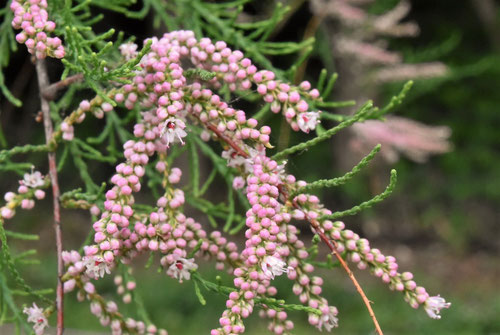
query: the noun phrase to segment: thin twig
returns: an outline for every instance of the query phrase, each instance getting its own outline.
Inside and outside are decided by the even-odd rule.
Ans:
[[[51,151],[48,153],[49,171],[53,194],[53,203],[54,225],[56,243],[57,261],[57,276],[56,300],[57,316],[57,335],[62,335],[64,330],[64,325],[63,302],[64,294],[62,282],[63,269],[62,250],[62,236],[61,229],[60,206],[59,199],[60,195],[60,191],[58,183],[56,156],[55,152]],[[50,115],[50,109],[49,102],[44,96],[43,92],[44,88],[50,87],[48,75],[44,60],[37,60],[36,65],[41,103],[41,108],[43,116],[46,142],[48,145],[52,137],[53,129],[52,121]]]
[[[318,223],[314,220],[310,220],[309,222],[319,236],[322,241],[328,246],[334,256],[337,258],[341,265],[347,273],[361,297],[367,308],[370,316],[375,326],[376,331],[378,335],[383,335],[383,333],[373,310],[371,306],[371,301],[367,297],[363,290],[356,279],[352,271],[342,257],[337,251],[338,246],[336,241],[328,238],[320,228]],[[297,209],[299,207],[295,205]]]
[[[82,73],[65,78],[67,79],[65,79],[60,81],[52,84],[49,86],[42,89],[41,87],[41,92],[42,97],[48,101],[51,101],[55,99],[58,91],[68,86],[73,83],[81,81],[84,77]]]
[[[278,146],[277,144],[278,151],[282,151],[287,147],[290,140],[291,130],[286,119],[282,117],[280,128],[280,134],[278,140]],[[303,41],[315,36],[318,29],[321,23],[326,15],[324,14],[320,16],[313,15],[309,21],[306,27],[304,34],[302,38]],[[298,85],[302,80],[303,80],[308,63],[308,59],[305,59],[301,65],[296,69],[294,77],[294,83]],[[303,50],[301,54],[307,51]],[[298,5],[301,6],[302,2]]]
[[[310,220],[309,222],[322,241],[326,244],[333,254],[339,261],[341,265],[347,273],[361,297],[368,310],[370,316],[375,326],[376,331],[378,335],[384,335],[373,310],[370,302],[354,275],[354,274],[340,254],[337,252],[338,246],[335,240],[329,239],[321,229],[317,221],[315,220]],[[228,144],[240,155],[246,159],[250,156],[233,141],[218,130],[217,127],[209,123],[204,123],[205,126],[216,134],[220,139]],[[283,187],[278,187],[281,195],[282,193],[284,200],[289,199],[287,192]],[[300,207],[294,202],[292,202],[292,206],[300,210]]]
[[[315,36],[318,29],[320,25],[326,16],[326,11],[321,15],[313,15],[307,24],[302,40],[306,40],[310,38]],[[300,67],[296,70],[294,80],[295,84],[299,84],[303,80],[308,63],[308,58],[299,66]]]
[[[245,158],[248,158],[249,156],[244,150],[239,147],[236,143],[219,131],[215,125],[209,123],[205,123],[205,126],[213,132],[222,140],[232,147],[239,155]]]

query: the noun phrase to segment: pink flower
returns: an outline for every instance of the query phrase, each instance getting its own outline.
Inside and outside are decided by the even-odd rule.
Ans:
[[[430,297],[425,301],[424,306],[425,310],[429,316],[430,317],[434,319],[439,319],[442,317],[438,314],[440,314],[440,310],[444,308],[449,308],[451,305],[451,303],[447,303],[443,297],[437,296]]]
[[[178,140],[183,146],[184,144],[183,137],[188,136],[184,129],[186,128],[185,124],[182,120],[175,118],[169,118],[165,120],[162,130],[161,131],[162,137],[165,136],[167,143],[167,148],[171,143],[175,143]]]
[[[100,277],[104,277],[104,273],[110,274],[110,269],[109,265],[105,262],[103,258],[99,256],[86,256],[82,258],[83,262],[83,263],[86,268],[86,273],[90,278],[97,279]]]
[[[173,278],[178,279],[182,284],[183,279],[190,280],[191,270],[196,270],[198,267],[193,258],[189,259],[184,258],[179,256],[176,256],[174,263],[170,265],[169,269],[167,271],[167,275]]]
[[[319,122],[318,117],[319,119],[319,113],[317,112],[306,112],[298,115],[297,119],[297,123],[299,127],[303,132],[307,133],[311,130],[314,130]]]
[[[44,332],[44,328],[49,326],[48,325],[48,321],[46,317],[43,313],[43,310],[40,308],[34,303],[33,302],[33,307],[25,307],[23,311],[23,313],[27,314],[28,316],[27,321],[29,322],[34,322],[33,329],[36,335],[42,335]]]
[[[29,186],[27,187],[35,188],[40,187],[44,185],[44,178],[42,174],[38,171],[32,171],[32,174],[28,173],[24,174],[24,179],[21,181],[22,185]]]
[[[323,327],[324,327],[326,331],[330,332],[331,330],[332,329],[338,327],[338,318],[336,317],[337,311],[335,307],[329,307],[330,310],[328,314],[323,314],[321,317],[320,315],[318,323],[316,326],[321,332],[322,328]]]
[[[240,176],[238,176],[234,178],[232,186],[233,186],[233,188],[237,190],[243,188],[245,184],[245,180]]]
[[[429,126],[413,120],[405,118],[392,116],[388,116],[385,121],[371,120],[354,124],[351,129],[355,133],[356,138],[351,144],[357,149],[361,151],[365,151],[377,144],[382,144],[381,154],[388,162],[393,163],[399,159],[399,153],[403,154],[413,161],[421,163],[426,161],[430,155],[446,153],[451,150],[452,146],[448,141],[451,131],[447,126]]]
[[[276,276],[280,276],[281,274],[286,273],[290,270],[286,267],[286,263],[278,258],[273,256],[267,256],[262,263],[262,269],[264,273],[268,278],[272,279]]]
[[[129,42],[119,46],[120,51],[122,55],[127,61],[135,58],[137,55],[138,54],[137,49],[138,46],[135,43]]]
[[[237,153],[234,149],[230,148],[227,150],[223,151],[221,155],[222,157],[223,158],[227,160],[227,166],[235,168],[239,166],[245,165],[247,163],[247,159]]]

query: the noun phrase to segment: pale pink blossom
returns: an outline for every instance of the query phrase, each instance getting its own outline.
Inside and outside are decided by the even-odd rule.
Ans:
[[[280,276],[284,273],[288,273],[289,269],[286,263],[280,259],[276,257],[272,256],[267,256],[262,263],[262,269],[264,273],[268,278],[272,279],[276,276]]]
[[[317,325],[315,326],[321,331],[323,327],[325,330],[329,332],[334,328],[338,327],[338,318],[336,317],[337,313],[337,311],[335,307],[329,307],[330,311],[328,314],[324,314],[319,317],[319,320]]]
[[[233,185],[232,183],[233,188],[237,190],[243,188],[245,184],[245,180],[240,176],[238,176],[233,179]]]
[[[119,46],[120,52],[124,57],[127,61],[133,59],[138,55],[137,48],[138,47],[135,43],[129,42],[127,43],[125,43]]]
[[[43,186],[45,182],[44,181],[44,176],[38,171],[31,171],[33,172],[24,174],[24,178],[21,182],[23,186],[24,185],[28,187],[35,188]]]
[[[429,126],[410,119],[400,117],[388,116],[385,121],[369,120],[362,123],[356,123],[351,128],[357,136],[353,143],[354,147],[364,152],[372,148],[377,144],[382,144],[381,153],[388,162],[392,163],[398,160],[400,152],[415,162],[425,162],[430,155],[445,153],[451,150],[451,145],[448,141],[451,131],[447,126]]]
[[[23,313],[27,314],[28,316],[27,321],[30,322],[34,323],[33,328],[34,331],[36,335],[41,335],[44,333],[44,329],[49,326],[48,325],[48,321],[46,317],[43,313],[43,309],[39,308],[35,303],[33,303],[33,307],[25,307],[23,311]]]
[[[161,131],[162,137],[165,137],[167,142],[167,147],[172,143],[179,142],[184,146],[184,142],[182,138],[188,136],[185,130],[185,124],[182,120],[175,118],[169,118],[164,121],[163,127]]]
[[[445,76],[449,71],[447,66],[440,62],[428,62],[430,63],[408,64],[401,64],[393,65],[389,67],[385,67],[375,72],[374,76],[375,80],[382,83],[387,82],[403,81],[413,79],[425,79]]]
[[[227,160],[227,166],[235,168],[246,164],[247,160],[246,158],[238,154],[233,148],[229,148],[228,150],[223,151],[221,155],[222,157],[223,158]]]
[[[436,319],[441,319],[440,312],[441,309],[445,308],[449,308],[452,304],[450,302],[446,302],[444,298],[437,296],[428,297],[424,304],[424,308],[427,313],[431,318]]]
[[[109,265],[105,262],[103,258],[99,256],[86,256],[82,258],[84,266],[86,267],[86,274],[91,278],[97,279],[104,276],[106,274],[111,274]]]
[[[194,258],[187,259],[182,257],[177,256],[173,264],[171,264],[166,273],[171,277],[177,279],[182,283],[184,279],[190,280],[191,275],[190,271],[198,269],[198,265],[194,262]]]
[[[339,36],[337,39],[337,47],[340,52],[350,57],[354,57],[363,63],[378,64],[396,64],[402,61],[401,55],[395,52],[388,51],[383,48],[370,43],[360,41],[353,38]]]
[[[307,113],[302,113],[298,115],[297,119],[297,123],[299,127],[303,132],[307,133],[311,130],[314,130],[319,122],[319,113],[317,112],[305,112]]]

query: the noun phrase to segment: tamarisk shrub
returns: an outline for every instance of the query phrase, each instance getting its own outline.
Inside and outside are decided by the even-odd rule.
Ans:
[[[431,318],[440,319],[440,310],[451,306],[442,297],[429,295],[424,288],[416,284],[410,272],[399,272],[395,258],[384,254],[336,219],[355,213],[384,199],[394,190],[396,175],[393,170],[387,191],[350,210],[333,212],[325,207],[319,198],[309,192],[318,187],[334,186],[345,182],[367,165],[379,150],[379,145],[344,177],[310,183],[299,180],[286,169],[286,156],[308,148],[356,122],[381,117],[380,111],[368,102],[352,117],[311,139],[272,155],[271,127],[261,122],[267,111],[282,115],[293,131],[308,133],[315,131],[320,121],[320,107],[328,108],[336,104],[323,101],[333,86],[333,79],[316,90],[307,80],[292,86],[280,71],[259,69],[243,51],[230,49],[229,42],[202,37],[189,30],[173,30],[161,36],[145,39],[142,50],[131,41],[121,43],[112,50],[113,62],[106,60],[110,43],[98,54],[91,50],[114,32],[94,36],[80,26],[60,30],[47,18],[47,2],[14,0],[10,6],[14,14],[12,27],[23,30],[16,37],[36,58],[47,144],[16,147],[0,152],[0,159],[8,165],[13,154],[31,152],[48,152],[49,174],[44,176],[39,172],[26,173],[17,191],[5,193],[6,204],[1,208],[2,276],[12,275],[16,284],[37,301],[24,309],[25,320],[15,305],[11,306],[18,324],[31,323],[36,334],[42,334],[48,325],[47,316],[57,312],[57,330],[60,335],[63,329],[62,296],[73,292],[113,334],[168,334],[148,320],[137,320],[120,312],[117,303],[97,292],[95,281],[121,270],[114,278],[118,295],[124,303],[137,303],[136,282],[131,273],[131,265],[140,254],[158,255],[160,270],[180,283],[193,280],[200,302],[205,303],[200,287],[226,295],[227,299],[219,320],[214,322],[211,334],[239,334],[245,331],[245,319],[258,308],[261,316],[270,319],[269,329],[276,334],[288,334],[294,327],[286,312],[293,310],[306,312],[310,325],[329,331],[338,326],[338,309],[322,296],[323,279],[313,272],[316,255],[300,237],[296,222],[305,221],[317,237],[313,240],[315,247],[322,240],[350,275],[365,301],[366,297],[348,267],[346,261],[379,277],[393,290],[400,291],[410,306],[417,308],[422,305]],[[63,241],[59,225],[72,224],[60,221],[59,206],[89,210],[95,219],[88,239],[83,243],[82,252],[71,250],[59,252],[60,269],[55,306],[52,300],[30,287],[19,273],[8,245],[7,237],[30,238],[31,235],[9,233],[4,227],[13,218],[16,208],[32,209],[36,199],[42,199],[50,185],[55,196],[56,243],[59,251]],[[80,100],[64,119],[54,118],[62,105],[49,103],[55,91],[79,81],[96,92],[95,98]],[[59,196],[55,155],[57,148],[62,148],[61,161],[71,155],[87,190],[70,190]],[[203,197],[218,172],[228,185],[228,205],[222,209]],[[198,270],[206,258],[215,260],[216,269],[230,271],[234,285],[224,286],[204,278]],[[86,162],[91,161],[119,162],[108,182],[99,187],[88,173]],[[108,123],[99,137],[82,140],[77,128],[90,114]],[[230,96],[244,97],[249,92],[266,105],[253,117],[231,105]],[[49,87],[44,60],[48,57],[63,58],[64,80]],[[287,276],[300,303],[290,304],[274,298],[280,295],[272,282],[280,276]],[[216,217],[226,219],[221,231],[207,227],[185,214],[186,205],[200,209],[216,227]],[[58,19],[62,25],[69,24],[78,12],[89,13],[87,1],[74,7],[54,2],[62,12]],[[190,158],[190,189],[177,186],[185,172],[176,165],[176,158],[187,148]],[[214,170],[201,188],[198,167],[198,149],[213,162]],[[103,153],[93,146],[114,138],[115,131],[122,142],[122,149]],[[149,205],[136,203],[136,197],[146,186],[156,199]],[[62,32],[66,44],[63,48],[59,38],[47,39],[45,31]],[[276,44],[284,53],[297,51],[300,47]],[[246,210],[245,216],[236,213],[235,196]],[[378,332],[382,332],[368,302],[366,303]],[[243,230],[245,242],[241,244],[233,236]],[[74,92],[70,89],[59,101],[71,100]],[[90,40],[83,46],[74,43],[85,36]],[[254,48],[252,53],[262,64],[261,54]],[[124,123],[134,123],[129,133]],[[400,102],[407,88],[395,99]],[[217,142],[220,146],[214,147],[206,142]]]

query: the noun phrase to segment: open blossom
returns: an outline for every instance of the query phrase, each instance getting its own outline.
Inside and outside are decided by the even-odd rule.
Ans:
[[[168,147],[170,143],[174,143],[178,140],[181,144],[185,144],[182,138],[188,136],[185,130],[185,124],[182,120],[175,118],[169,118],[165,120],[163,127],[161,131],[162,136],[166,136],[167,146]]]
[[[31,172],[33,173],[28,173],[24,174],[24,179],[20,182],[24,185],[28,187],[35,188],[40,187],[44,185],[44,178],[42,174],[38,171]]]
[[[285,262],[273,256],[267,256],[264,260],[262,264],[262,269],[264,273],[268,278],[272,279],[276,276],[280,276],[281,274],[289,272]]]
[[[223,158],[227,160],[227,166],[235,168],[246,164],[247,159],[237,153],[233,148],[229,148],[228,150],[223,151],[221,155],[222,157]]]
[[[177,279],[182,283],[183,279],[190,280],[190,271],[198,269],[198,265],[194,262],[194,258],[186,259],[187,258],[178,257],[174,262],[174,263],[170,265],[169,269],[167,271],[167,275],[173,278]]]
[[[83,263],[86,268],[86,274],[90,277],[96,279],[100,277],[104,277],[104,273],[111,274],[110,270],[109,265],[105,262],[103,258],[98,256],[86,256],[82,258],[83,262]]]
[[[307,113],[302,113],[298,115],[297,119],[297,123],[299,127],[303,132],[307,133],[311,130],[314,130],[319,122],[319,113],[317,112],[305,112]]]
[[[439,319],[442,317],[439,315],[441,309],[450,307],[451,303],[447,303],[444,298],[443,298],[438,295],[438,296],[429,297],[425,302],[424,306],[425,310],[429,316],[430,317],[434,319]]]
[[[25,307],[23,311],[23,313],[27,314],[28,316],[27,321],[30,322],[34,323],[33,328],[34,331],[36,335],[42,335],[44,332],[44,328],[48,327],[48,321],[46,317],[43,313],[43,309],[39,308],[35,303],[33,303],[33,307]]]
[[[330,307],[330,312],[327,314],[322,315],[319,319],[318,324],[315,326],[321,331],[324,326],[325,330],[329,332],[334,328],[338,327],[338,318],[336,317],[337,311],[335,307]]]
[[[246,173],[252,173],[253,169],[254,160],[256,156],[265,154],[265,148],[262,146],[260,146],[256,149],[249,147],[244,147],[249,156],[248,159],[242,156],[232,148],[229,149],[222,152],[221,156],[227,160],[227,166],[236,168],[240,166],[243,166]]]
[[[137,49],[138,46],[134,43],[130,42],[126,43],[125,43],[119,46],[120,53],[122,54],[127,61],[135,58],[137,55],[138,54]]]

